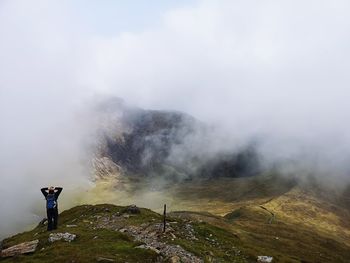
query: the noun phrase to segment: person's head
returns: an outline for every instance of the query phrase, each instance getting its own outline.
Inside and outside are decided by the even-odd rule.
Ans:
[[[47,188],[49,189],[48,190],[49,194],[53,194],[55,189],[55,187],[51,186]]]

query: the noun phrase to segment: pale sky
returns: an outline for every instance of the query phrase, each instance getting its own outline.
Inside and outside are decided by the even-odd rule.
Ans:
[[[169,0],[171,1],[155,0],[148,1],[138,0],[125,1],[119,0],[104,0],[100,1],[94,0],[81,0],[73,1],[65,0],[63,4],[67,5],[72,13],[79,22],[85,25],[87,30],[92,34],[110,36],[117,35],[123,32],[141,32],[149,28],[158,27],[161,25],[164,13],[175,8],[179,8],[189,6],[193,6],[199,1],[193,0]]]

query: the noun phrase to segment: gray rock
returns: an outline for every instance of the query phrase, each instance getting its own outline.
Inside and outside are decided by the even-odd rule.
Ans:
[[[65,233],[51,233],[48,239],[50,241],[48,242],[53,242],[58,241],[63,239],[63,240],[67,242],[71,242],[71,241],[75,240],[76,236],[77,235],[73,234],[67,232]]]
[[[39,242],[39,240],[35,240],[33,241],[21,243],[17,245],[10,247],[1,251],[1,257],[10,257],[15,256],[21,254],[33,253],[36,249]]]
[[[269,263],[273,262],[273,257],[267,256],[258,256],[257,258],[257,262],[260,263]]]
[[[107,258],[102,257],[98,257],[96,260],[98,261],[96,262],[115,262],[115,260]]]
[[[160,250],[154,247],[146,245],[139,245],[141,246],[137,246],[136,248],[147,249],[151,250],[158,254],[162,253],[161,252]]]
[[[134,214],[140,214],[141,212],[139,208],[135,205],[130,205],[126,210],[127,213]]]
[[[180,257],[179,257],[175,255],[176,256],[172,256],[169,260],[170,263],[181,263],[181,261]]]

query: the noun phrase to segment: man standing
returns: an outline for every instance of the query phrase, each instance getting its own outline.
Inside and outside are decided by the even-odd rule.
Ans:
[[[47,215],[48,225],[47,230],[50,231],[54,229],[57,229],[58,219],[58,205],[57,200],[60,194],[63,189],[62,187],[55,187],[51,186],[51,187],[42,188],[41,191],[45,197],[46,201],[46,205]]]

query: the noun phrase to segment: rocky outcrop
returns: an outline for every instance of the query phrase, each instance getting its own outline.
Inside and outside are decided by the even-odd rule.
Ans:
[[[95,175],[96,179],[104,179],[113,177],[114,178],[118,178],[123,172],[122,168],[110,159],[111,158],[106,157],[102,157],[98,158],[97,157],[92,160],[93,171]]]

